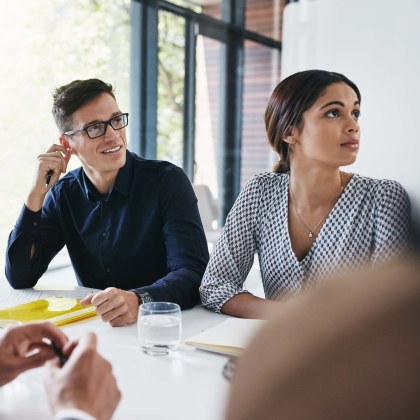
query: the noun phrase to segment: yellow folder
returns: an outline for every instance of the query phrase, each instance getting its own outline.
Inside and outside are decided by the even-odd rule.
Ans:
[[[96,310],[94,306],[80,306],[80,299],[61,297],[48,297],[48,298],[34,301],[0,310],[0,319],[16,320],[23,322],[29,322],[47,320],[56,325],[62,325],[97,315]]]

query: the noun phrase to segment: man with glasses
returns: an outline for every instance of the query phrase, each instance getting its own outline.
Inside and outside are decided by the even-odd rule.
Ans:
[[[105,290],[94,295],[87,296],[81,303],[95,305],[99,315],[113,326],[121,326],[136,322],[139,304],[148,301],[170,301],[180,304],[182,308],[193,307],[199,300],[198,290],[208,259],[208,249],[191,183],[181,169],[168,162],[146,160],[128,151],[125,128],[128,123],[128,115],[119,109],[111,86],[98,79],[74,81],[57,89],[54,95],[53,114],[60,133],[60,144],[53,144],[46,153],[39,155],[36,176],[18,220],[9,238],[6,259],[6,275],[13,288],[33,287],[46,270],[53,258],[66,244],[79,285]],[[73,155],[77,156],[82,166],[59,179],[67,170],[67,164]]]

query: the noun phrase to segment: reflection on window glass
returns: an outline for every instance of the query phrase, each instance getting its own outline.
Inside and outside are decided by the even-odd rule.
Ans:
[[[185,41],[185,20],[171,13],[159,11],[159,30],[158,34],[159,38],[158,67],[158,122],[157,155],[158,159],[170,161],[177,165],[182,167],[183,161],[183,108],[184,104],[183,97],[184,81]]]
[[[221,185],[222,179],[219,179],[218,170],[220,156],[218,156],[219,132],[220,85],[220,62],[221,46],[220,42],[202,36],[198,36],[197,43],[196,95],[195,146],[195,165],[194,184],[199,185],[206,185],[209,189],[213,197],[217,200],[223,186]]]
[[[284,0],[246,0],[246,10],[245,25],[246,29],[276,40],[281,40],[281,24],[282,20],[281,18],[286,1]]]
[[[270,171],[274,163],[277,159],[271,149],[266,139],[264,119],[265,109],[274,86],[280,81],[280,60],[279,51],[261,45],[250,41],[245,42],[245,56],[243,102],[243,120],[242,139],[241,162],[241,188],[256,173],[264,171]]]
[[[0,38],[2,94],[0,98],[0,113],[2,121],[7,123],[7,130],[3,123],[2,144],[2,164],[0,168],[0,179],[8,181],[0,183],[0,199],[2,206],[0,217],[0,270],[4,263],[4,251],[8,236],[17,218],[32,183],[37,155],[47,150],[51,144],[58,142],[59,135],[51,114],[52,93],[55,88],[76,79],[100,78],[114,85],[119,106],[125,112],[129,112],[130,0],[36,0],[16,0],[2,3],[0,18],[2,33]],[[72,168],[80,165],[75,157],[72,161]]]

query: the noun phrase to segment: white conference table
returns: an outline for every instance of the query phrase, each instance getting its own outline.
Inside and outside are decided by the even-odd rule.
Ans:
[[[143,420],[222,420],[229,391],[229,383],[222,375],[223,367],[229,357],[199,350],[182,343],[180,350],[168,356],[149,356],[141,352],[138,345],[136,325],[114,328],[98,319],[98,316],[61,327],[70,338],[76,338],[85,332],[92,331],[98,335],[98,351],[112,363],[115,376],[122,394],[122,398],[113,418],[124,420],[136,419]],[[0,419],[52,419],[42,381],[47,368],[39,368],[23,374],[16,380],[0,389]],[[182,332],[183,340],[190,336],[222,322],[229,317],[211,312],[199,306],[182,312]],[[4,292],[7,286],[3,283],[0,289]]]

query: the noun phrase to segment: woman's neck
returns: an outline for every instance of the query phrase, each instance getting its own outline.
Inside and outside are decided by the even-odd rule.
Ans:
[[[339,168],[317,169],[313,168],[305,170],[301,170],[295,167],[291,167],[290,174],[290,179],[289,190],[293,195],[296,205],[303,210],[309,210],[327,206],[339,196],[351,177],[351,174],[341,173]]]

